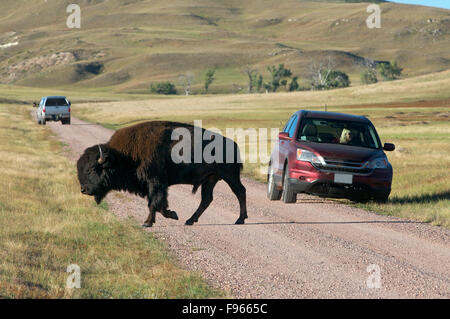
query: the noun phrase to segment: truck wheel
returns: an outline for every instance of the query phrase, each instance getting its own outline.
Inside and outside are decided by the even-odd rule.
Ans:
[[[270,164],[269,169],[268,175],[267,192],[267,197],[271,200],[279,200],[281,197],[281,191],[279,190],[278,189],[275,183],[273,175],[273,169],[272,164]]]
[[[284,173],[283,182],[282,201],[285,203],[294,203],[296,202],[297,194],[293,191],[292,186],[289,181],[289,169],[287,165]]]
[[[41,121],[42,126],[43,125],[46,125],[46,120],[44,117]]]

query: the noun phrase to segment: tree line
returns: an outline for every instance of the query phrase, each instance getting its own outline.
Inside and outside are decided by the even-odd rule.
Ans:
[[[337,69],[333,59],[329,57],[327,60],[319,63],[312,61],[309,64],[306,84],[300,87],[298,75],[293,75],[293,72],[283,64],[267,66],[267,72],[269,75],[267,79],[256,69],[248,65],[241,71],[246,75],[247,81],[247,93],[276,92],[282,89],[287,92],[303,90],[325,90],[348,87],[351,83],[349,76],[344,72]],[[360,75],[362,84],[370,84],[378,82],[378,76],[380,76],[386,81],[395,80],[400,78],[402,71],[397,62],[389,62],[367,63],[366,68]],[[169,95],[178,94],[177,86],[173,83],[169,81],[164,81],[150,84],[150,92],[156,94],[162,94]],[[179,75],[180,84],[185,95],[192,95],[192,84],[194,80],[194,75],[190,73]],[[216,79],[216,69],[210,68],[203,74],[203,93],[207,94],[211,86]]]

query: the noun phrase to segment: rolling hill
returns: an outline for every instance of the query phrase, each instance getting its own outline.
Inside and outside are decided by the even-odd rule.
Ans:
[[[216,80],[210,89],[212,93],[245,91],[246,79],[243,69],[247,64],[268,78],[267,66],[283,63],[300,77],[300,85],[306,85],[312,64],[331,60],[335,67],[349,74],[353,85],[359,85],[359,74],[365,67],[366,61],[381,61],[398,60],[406,78],[450,69],[450,10],[380,2],[382,25],[380,29],[369,29],[366,25],[368,2],[353,1],[251,0],[246,1],[228,0],[80,0],[81,14],[81,29],[68,29],[66,7],[73,1],[53,0],[40,1],[28,0],[3,0],[0,4],[0,83],[39,87],[103,87],[118,92],[146,93],[151,82],[169,80],[180,84],[179,74],[191,73],[194,77],[193,90],[200,92],[203,80],[203,75],[208,68],[216,68]]]

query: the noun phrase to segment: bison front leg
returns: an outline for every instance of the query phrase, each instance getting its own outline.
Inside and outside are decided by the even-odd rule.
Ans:
[[[150,204],[152,203],[149,203],[149,210],[150,212],[148,217],[142,226],[145,227],[152,227],[155,222],[156,212],[156,211],[155,207]]]
[[[142,226],[147,227],[152,227],[155,222],[156,214],[158,210],[164,217],[178,220],[178,217],[175,211],[168,210],[167,191],[168,187],[166,183],[161,183],[155,179],[149,183],[148,202],[149,211],[149,215],[147,219]]]
[[[215,176],[211,176],[208,180],[208,181],[203,184],[202,183],[201,198],[201,202],[198,208],[192,216],[187,220],[185,224],[188,225],[192,225],[196,222],[198,222],[199,217],[200,217],[205,210],[206,210],[213,200],[213,190],[215,186],[219,179]]]

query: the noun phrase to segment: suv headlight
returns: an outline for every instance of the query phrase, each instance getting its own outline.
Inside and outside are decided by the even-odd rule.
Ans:
[[[297,151],[297,160],[302,161],[309,162],[313,164],[318,164],[325,165],[324,159],[320,156],[318,156],[313,153],[309,151],[298,148]]]
[[[384,168],[388,168],[389,164],[388,159],[385,157],[379,157],[367,162],[367,167],[371,169]]]

